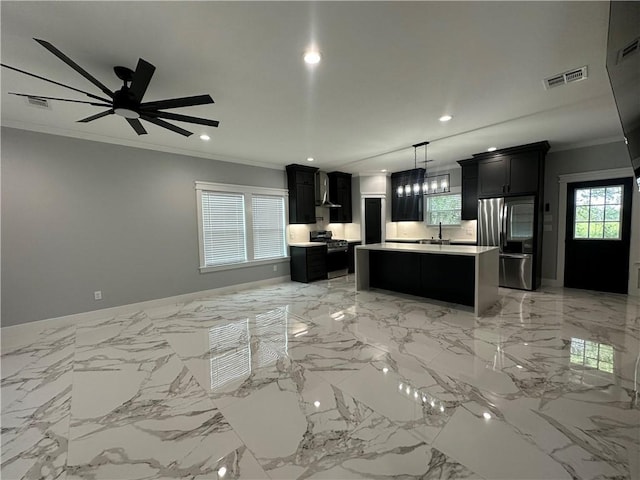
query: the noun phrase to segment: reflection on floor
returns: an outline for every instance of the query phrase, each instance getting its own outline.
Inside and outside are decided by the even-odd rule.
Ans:
[[[549,288],[534,293],[503,289],[500,304],[478,319],[468,309],[380,291],[355,292],[353,276],[310,284],[286,283],[108,318],[65,324],[53,321],[2,329],[2,478],[92,479],[237,478],[321,478],[640,479],[640,411],[638,393],[640,353],[640,301],[628,296]]]

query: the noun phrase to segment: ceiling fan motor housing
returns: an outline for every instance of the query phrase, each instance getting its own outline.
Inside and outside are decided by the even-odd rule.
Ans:
[[[139,107],[139,103],[130,92],[128,87],[124,86],[119,91],[114,92],[113,103],[113,109],[116,114],[126,118],[140,118]]]

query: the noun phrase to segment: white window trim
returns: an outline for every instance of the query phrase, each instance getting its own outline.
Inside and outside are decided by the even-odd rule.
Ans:
[[[462,186],[451,186],[450,191],[446,193],[430,194],[424,195],[424,202],[423,209],[424,207],[425,217],[424,224],[428,227],[438,227],[438,225],[429,224],[428,221],[429,221],[428,197],[444,196],[456,194],[462,195]],[[443,225],[443,227],[461,227],[463,219],[457,224],[451,224]],[[462,209],[462,197],[461,199],[461,211]]]
[[[217,266],[204,266],[204,246],[202,200],[202,191],[206,191],[230,193],[244,194],[245,212],[246,249],[248,256],[253,256],[253,224],[252,199],[252,195],[264,195],[281,196],[284,198],[285,218],[288,218],[288,190],[264,187],[195,181],[198,233],[199,255],[199,269],[200,273],[205,273],[214,272],[272,264],[284,263],[289,262],[290,256],[261,260],[254,260],[250,259],[244,262]]]

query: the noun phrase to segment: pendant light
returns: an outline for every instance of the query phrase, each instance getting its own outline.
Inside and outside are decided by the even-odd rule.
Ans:
[[[424,182],[422,186],[422,192],[424,195],[441,194],[450,192],[450,173],[435,175],[428,175],[428,172],[425,176]],[[425,171],[427,168],[428,159],[427,156],[427,146],[430,142],[426,141],[421,143],[414,145],[414,149],[417,149],[417,147],[424,146],[424,155]]]

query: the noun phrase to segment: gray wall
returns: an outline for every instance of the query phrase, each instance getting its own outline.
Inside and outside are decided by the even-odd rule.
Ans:
[[[289,274],[289,263],[280,264],[277,273],[268,265],[203,274],[199,273],[195,180],[279,188],[287,188],[283,170],[261,168],[7,128],[3,128],[1,150],[2,186],[2,251],[2,327],[26,322],[282,276]],[[102,290],[103,300],[95,301],[92,294],[97,290]]]
[[[560,175],[618,168],[631,166],[624,141],[550,153],[546,155],[544,190],[545,203],[550,203],[550,212],[552,216],[552,231],[544,231],[543,239],[542,277],[549,279],[556,279],[556,266],[558,246],[557,242],[559,190],[558,177]]]

